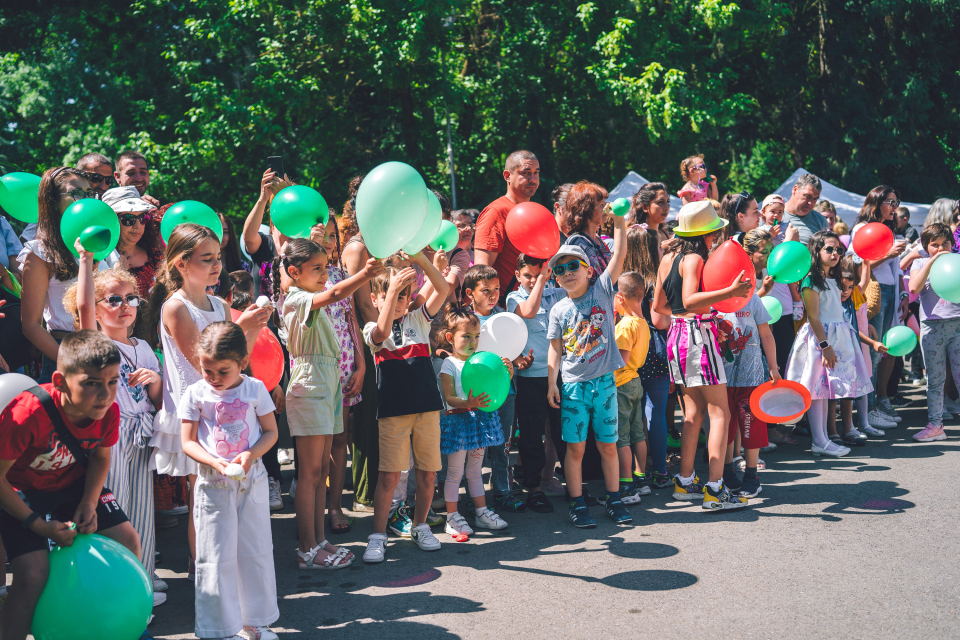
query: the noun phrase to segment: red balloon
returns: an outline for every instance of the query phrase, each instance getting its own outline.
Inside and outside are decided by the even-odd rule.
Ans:
[[[560,246],[560,232],[553,214],[546,208],[539,204],[532,202],[526,202],[515,205],[506,216],[505,228],[508,238],[522,253],[540,259],[548,259],[555,255]]]
[[[744,279],[750,281],[751,287],[755,286],[756,279],[754,266],[750,258],[743,248],[733,240],[728,240],[720,245],[709,257],[703,268],[702,275],[703,290],[707,292],[715,291],[729,287],[742,270]],[[717,311],[728,313],[740,310],[749,302],[750,297],[740,298],[734,297],[712,305]]]
[[[860,258],[868,260],[878,260],[884,258],[892,247],[895,239],[892,231],[884,224],[877,222],[871,222],[858,229],[853,239],[853,250]]]
[[[284,358],[281,346],[277,338],[269,328],[265,327],[260,330],[250,357],[250,365],[253,376],[263,382],[268,391],[272,391],[280,382],[284,369]],[[231,308],[232,319],[235,323],[243,312]]]

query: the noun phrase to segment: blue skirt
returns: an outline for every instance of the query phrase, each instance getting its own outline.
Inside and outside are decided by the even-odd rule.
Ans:
[[[444,415],[440,417],[441,437],[441,453],[448,454],[499,445],[503,444],[505,440],[498,413],[477,410],[449,415]]]

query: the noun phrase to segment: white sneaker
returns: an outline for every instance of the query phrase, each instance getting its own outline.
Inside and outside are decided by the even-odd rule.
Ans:
[[[278,463],[282,465],[288,463],[293,461],[288,454],[286,449],[280,448],[277,454]]]
[[[385,548],[387,540],[387,535],[382,533],[372,533],[368,538],[368,543],[362,558],[365,563],[379,563],[385,560]]]
[[[295,499],[297,482],[297,478],[294,477],[289,488],[288,493],[289,497],[293,500]]]
[[[883,398],[877,402],[877,409],[887,417],[895,422],[899,422],[903,419],[898,414],[896,410],[892,405],[889,398]]]
[[[897,424],[885,414],[876,409],[868,413],[868,425],[879,428],[891,428]]]
[[[155,571],[152,578],[154,592],[164,592],[168,590],[168,584],[157,576]]]
[[[165,603],[167,599],[167,594],[160,592],[154,592],[153,597],[153,606],[156,607],[161,605]]]
[[[851,449],[845,446],[838,445],[832,441],[828,441],[825,447],[819,447],[815,445],[811,445],[811,451],[814,456],[822,456],[841,457],[850,453]]]
[[[372,513],[375,511],[373,505],[366,505],[358,502],[354,502],[351,509],[353,512]]]
[[[621,500],[624,505],[632,505],[641,503],[641,495],[639,490],[631,484],[627,489],[621,491]]]
[[[428,551],[435,551],[440,550],[441,544],[431,530],[427,523],[421,523],[411,528],[411,539],[418,545],[421,550]]]
[[[279,636],[268,627],[264,626],[259,626],[255,627],[244,625],[243,629],[239,635],[248,640],[279,640]]]
[[[953,414],[960,413],[960,404],[946,396],[944,396],[943,409]]]
[[[476,532],[469,526],[463,516],[456,512],[447,515],[447,520],[445,526],[446,533],[453,535],[461,534],[472,535]]]
[[[881,437],[885,436],[885,431],[877,429],[872,426],[867,426],[863,428],[863,433],[868,434],[866,435],[877,437]]]
[[[284,505],[282,499],[280,491],[281,491],[280,484],[276,479],[270,478],[268,479],[269,491],[269,506],[271,511],[282,510]]]

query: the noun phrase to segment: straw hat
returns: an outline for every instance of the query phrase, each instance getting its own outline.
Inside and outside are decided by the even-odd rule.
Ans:
[[[677,236],[688,237],[706,235],[718,231],[727,225],[728,221],[720,218],[712,204],[707,199],[683,205],[678,215],[678,226],[673,230]]]

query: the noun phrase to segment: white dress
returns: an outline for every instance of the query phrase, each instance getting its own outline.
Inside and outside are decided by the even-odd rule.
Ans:
[[[202,377],[179,348],[174,339],[166,330],[163,323],[161,310],[159,329],[164,357],[163,390],[162,408],[157,413],[154,419],[154,434],[149,444],[154,448],[154,466],[158,473],[174,476],[196,475],[199,465],[183,452],[181,440],[181,420],[177,415],[177,406],[185,390]],[[164,304],[175,298],[183,302],[200,333],[213,322],[223,321],[225,317],[223,302],[215,296],[207,295],[213,311],[203,311],[194,305],[177,290]]]

